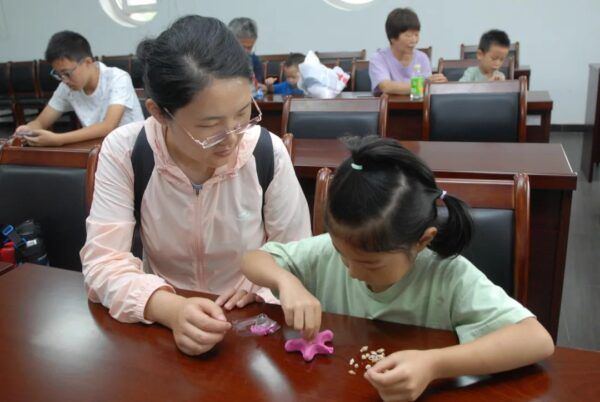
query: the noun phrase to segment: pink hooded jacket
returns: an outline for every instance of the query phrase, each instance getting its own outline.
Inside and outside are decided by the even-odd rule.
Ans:
[[[288,153],[280,138],[272,134],[274,153],[274,177],[265,195],[264,224],[262,220],[262,189],[258,180],[253,152],[260,134],[260,127],[253,127],[240,141],[237,157],[228,165],[218,168],[197,194],[190,181],[173,161],[168,153],[160,124],[152,116],[144,122],[136,122],[116,129],[104,140],[98,162],[92,208],[87,221],[87,241],[80,253],[88,297],[95,302],[101,302],[115,319],[125,322],[150,322],[144,318],[144,310],[149,297],[160,287],[174,292],[173,287],[219,294],[233,287],[249,290],[252,285],[240,272],[240,259],[246,250],[257,249],[267,241],[287,242],[309,237],[311,233],[308,206],[297,179]],[[134,179],[130,155],[143,123],[149,143],[154,152],[155,166],[142,200],[141,209],[141,233],[144,249],[144,263],[130,252],[135,223],[134,212]],[[267,289],[261,289],[258,293],[267,298],[272,297]]]

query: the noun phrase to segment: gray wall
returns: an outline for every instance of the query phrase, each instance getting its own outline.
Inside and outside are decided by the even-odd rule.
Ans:
[[[320,0],[159,0],[159,13],[153,21],[139,28],[125,28],[114,23],[103,12],[97,0],[0,0],[0,6],[4,15],[0,17],[0,60],[25,60],[42,57],[48,39],[52,33],[64,29],[76,30],[87,37],[96,55],[112,55],[132,53],[138,41],[145,36],[157,34],[178,16],[193,13],[217,17],[226,22],[237,16],[250,16],[259,23],[259,39],[256,49],[257,53],[278,53],[291,51],[324,50],[353,50],[365,48],[369,54],[387,43],[383,26],[387,14],[393,7],[410,6],[419,14],[422,26],[420,46],[433,46],[434,65],[439,58],[459,58],[459,43],[475,44],[483,31],[495,27],[506,30],[512,39],[521,41],[521,63],[530,65],[532,69],[531,89],[549,90],[554,102],[552,123],[557,124],[582,124],[584,119],[588,70],[588,63],[600,62],[600,0],[571,0],[567,2],[552,0],[506,0],[498,1],[468,0],[410,0],[404,1],[376,0],[374,5],[356,12],[347,12],[335,9]]]

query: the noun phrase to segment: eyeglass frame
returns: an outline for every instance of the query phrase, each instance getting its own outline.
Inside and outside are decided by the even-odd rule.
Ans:
[[[63,73],[60,73],[52,69],[49,73],[50,76],[59,81],[62,82],[66,79],[66,80],[70,80],[73,73],[84,61],[86,59],[82,59],[78,61],[76,66],[71,69],[70,69]]]
[[[239,126],[231,130],[224,130],[221,132],[210,136],[203,140],[198,140],[185,128],[178,122],[170,111],[165,107],[162,108],[172,120],[181,130],[185,132],[192,141],[199,145],[204,149],[209,149],[223,142],[229,135],[234,134],[239,135],[244,134],[248,129],[252,128],[262,121],[262,113],[255,99],[252,97],[252,101],[258,112],[258,115],[248,121],[243,127]]]

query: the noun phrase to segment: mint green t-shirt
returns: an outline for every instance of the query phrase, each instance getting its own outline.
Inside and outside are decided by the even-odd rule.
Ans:
[[[372,292],[365,283],[349,276],[348,271],[334,247],[328,234],[318,236],[286,244],[271,242],[263,246],[262,250],[271,254],[279,265],[299,278],[304,285],[321,303],[323,310],[328,312],[445,330],[455,330],[461,343],[468,342],[505,326],[533,316],[531,312],[506,294],[503,289],[493,284],[487,277],[465,258],[461,256],[451,259],[442,259],[433,251],[426,249],[419,253],[412,268],[399,282],[382,292]]]
[[[481,72],[479,66],[473,66],[467,68],[463,74],[463,76],[458,80],[461,82],[474,82],[487,81],[490,79],[486,75]],[[505,79],[505,76],[500,70],[496,70],[494,74],[500,77],[501,81]]]

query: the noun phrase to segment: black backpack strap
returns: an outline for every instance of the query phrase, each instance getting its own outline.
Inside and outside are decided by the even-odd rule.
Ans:
[[[263,219],[264,221],[264,216],[265,194],[274,176],[274,150],[272,140],[269,132],[266,128],[261,127],[260,137],[254,150],[253,154],[255,158],[257,174],[259,183],[262,189],[262,209]]]
[[[136,227],[134,231],[134,236],[132,250],[137,257],[142,258],[141,243],[139,236],[139,227],[141,224],[141,204],[143,196],[154,168],[154,154],[148,142],[144,126],[137,137],[131,156],[131,160],[134,176],[134,214],[136,221]]]

